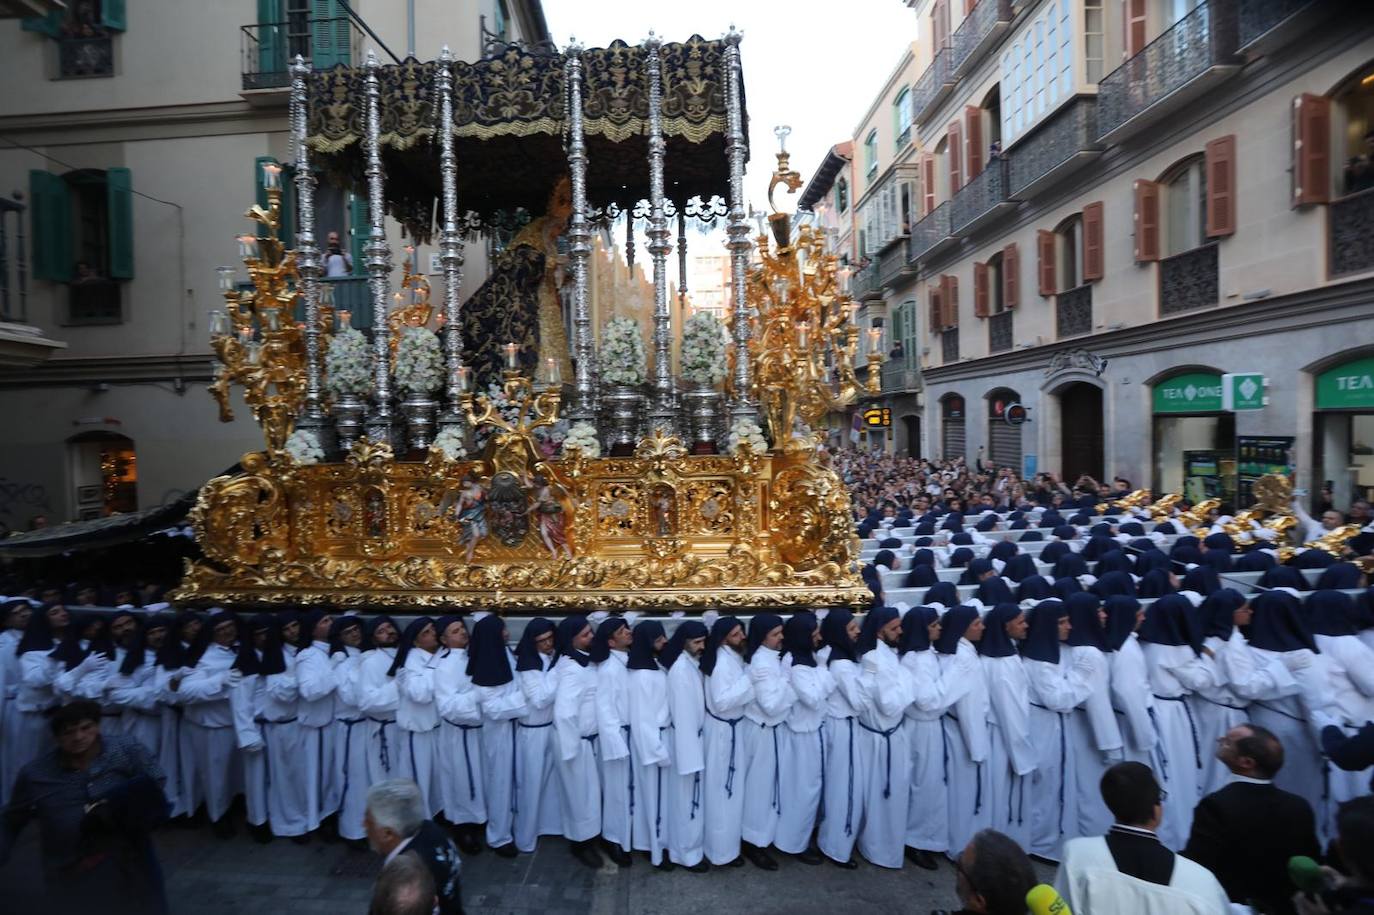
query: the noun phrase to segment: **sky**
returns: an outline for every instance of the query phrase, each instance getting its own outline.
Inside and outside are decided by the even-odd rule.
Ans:
[[[651,29],[664,41],[681,41],[697,33],[706,38],[720,38],[732,23],[742,32],[741,57],[750,127],[750,156],[746,176],[746,197],[756,210],[766,209],[766,193],[778,146],[773,127],[784,123],[793,129],[787,141],[792,167],[808,181],[831,146],[849,137],[915,37],[916,16],[902,0],[691,0],[668,3],[663,0],[544,0],[543,5],[552,39],[561,47],[574,37],[585,47],[604,47],[617,37],[631,44],[645,39]]]

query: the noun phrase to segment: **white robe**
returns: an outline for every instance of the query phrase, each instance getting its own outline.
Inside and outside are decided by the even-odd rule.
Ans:
[[[1074,836],[1100,835],[1110,828],[1114,819],[1102,799],[1100,788],[1101,779],[1109,765],[1124,758],[1122,737],[1111,702],[1109,661],[1105,653],[1093,646],[1072,646],[1067,649],[1075,669],[1088,684],[1089,692],[1083,703],[1070,715],[1068,739],[1069,752],[1074,756],[1074,774],[1076,823],[1066,826]]]
[[[182,680],[178,691],[185,705],[183,733],[187,738],[189,753],[182,763],[189,768],[192,798],[203,799],[211,822],[220,820],[227,811],[234,797],[243,791],[244,779],[242,759],[236,732],[235,710],[229,676],[236,657],[235,650],[211,643],[190,673]]]
[[[528,711],[519,682],[513,676],[510,681],[497,687],[475,686],[483,719],[482,732],[482,763],[487,816],[486,839],[488,845],[494,848],[514,842],[514,819],[516,800],[516,720]],[[514,658],[508,660],[513,673],[515,665]]]
[[[54,743],[47,721],[46,713],[58,704],[52,685],[61,671],[61,665],[50,658],[47,650],[33,650],[18,656],[18,685],[14,701],[8,704],[12,710],[0,752],[4,757],[9,782],[6,786],[7,791],[12,788],[14,779],[23,765],[50,749]]]
[[[1202,767],[1199,776],[1199,789],[1204,797],[1229,783],[1230,771],[1216,756],[1215,750],[1219,738],[1232,728],[1247,721],[1245,702],[1230,688],[1225,660],[1228,642],[1216,636],[1208,636],[1203,645],[1214,653],[1210,658],[1204,654],[1202,660],[1209,673],[1211,683],[1197,690],[1187,698],[1198,731],[1199,745],[1202,750]],[[1233,630],[1233,637],[1240,637],[1239,633]]]
[[[384,780],[408,775],[402,755],[396,717],[399,698],[397,683],[388,673],[396,654],[396,647],[377,647],[364,652],[358,662],[355,699],[360,713],[366,719],[363,727],[368,759],[368,776],[366,785],[360,786],[364,794],[370,785]]]
[[[10,735],[18,726],[18,710],[15,702],[18,692],[21,674],[19,656],[15,653],[23,631],[14,629],[0,631],[0,806],[8,801],[10,787],[17,774],[17,768],[11,771],[12,760],[18,755],[10,743]]]
[[[1156,729],[1160,739],[1157,777],[1170,796],[1164,805],[1163,819],[1157,831],[1161,842],[1174,851],[1183,849],[1190,832],[1193,812],[1200,799],[1201,758],[1204,751],[1190,707],[1184,700],[1189,692],[1212,684],[1211,673],[1201,658],[1187,645],[1178,646],[1162,645],[1146,642],[1143,647],[1155,702]]]
[[[1023,659],[1030,686],[1030,724],[1037,746],[1036,770],[1031,778],[1031,852],[1057,861],[1062,844],[1076,826],[1074,759],[1068,750],[1068,727],[1072,710],[1087,697],[1088,686],[1081,676],[1075,672],[1067,648],[1061,645],[1059,663]]]
[[[444,817],[452,824],[482,824],[487,820],[482,769],[481,735],[482,719],[478,696],[467,673],[468,657],[466,650],[441,648],[436,657],[434,679],[436,708],[441,720],[435,754],[440,802]]]
[[[671,779],[665,774],[668,856],[673,863],[689,867],[697,865],[704,858],[704,812],[702,808],[702,779],[705,762],[703,739],[705,716],[704,678],[700,672],[698,659],[683,651],[668,673],[667,696],[672,724]]]
[[[1004,657],[981,657],[981,665],[986,678],[993,725],[989,755],[991,806],[991,827],[1011,837],[1025,850],[1030,844],[1030,816],[1026,796],[1027,778],[1035,770],[1036,750],[1030,729],[1029,684],[1021,656],[1014,654]]]
[[[865,859],[879,867],[900,868],[903,862],[910,787],[910,750],[907,731],[903,727],[905,709],[914,700],[914,687],[910,676],[891,647],[881,641],[861,658],[862,678],[865,691],[872,700],[857,716],[859,754],[862,758],[866,780],[858,786],[864,796],[863,824],[859,831],[858,848]]]
[[[171,817],[190,816],[200,806],[193,778],[194,762],[190,753],[189,735],[185,726],[185,705],[179,689],[172,689],[173,682],[181,680],[191,672],[189,668],[164,669],[158,668],[157,679],[160,690],[161,717],[161,743],[158,761],[167,776],[165,791],[171,805]]]
[[[598,732],[596,700],[597,676],[595,667],[578,663],[574,658],[560,657],[554,667],[556,686],[554,706],[554,726],[557,739],[559,784],[562,802],[564,835],[571,841],[582,842],[599,835],[601,828],[601,792],[595,744]]]
[[[780,728],[779,780],[785,796],[778,818],[774,846],[785,853],[800,854],[808,849],[817,822],[825,779],[825,752],[826,736],[823,731],[830,695],[836,688],[835,680],[826,666],[793,665],[789,654],[786,670],[796,701],[785,724]]]
[[[955,700],[941,720],[949,753],[948,792],[949,855],[956,858],[978,830],[992,825],[993,803],[988,762],[991,748],[991,709],[987,684],[975,647],[969,640],[960,638],[954,655],[937,654],[948,699]]]
[[[779,651],[759,645],[748,666],[754,696],[745,709],[746,722],[740,724],[744,774],[744,805],[741,834],[742,840],[758,847],[770,846],[775,839],[779,813],[784,802],[779,766],[781,746],[780,724],[787,718],[796,699],[795,692],[782,668]]]
[[[1353,737],[1366,722],[1374,721],[1374,650],[1354,635],[1338,636],[1316,635],[1315,640],[1322,657],[1326,660],[1327,676],[1326,694],[1329,699],[1327,711],[1337,718],[1346,734]],[[1333,825],[1336,808],[1345,801],[1369,793],[1370,769],[1348,772],[1328,763],[1328,789],[1325,816],[1329,829]]]
[[[825,741],[823,792],[819,814],[818,847],[830,859],[844,863],[851,859],[863,815],[863,795],[859,787],[862,782],[863,764],[858,748],[857,712],[870,702],[862,684],[861,667],[848,660],[823,661],[818,653],[818,664],[824,663],[836,686],[827,699],[823,736]]]
[[[413,645],[406,656],[405,665],[394,674],[398,693],[397,720],[398,735],[402,743],[402,773],[418,784],[427,815],[431,818],[443,810],[442,764],[438,758],[440,716],[436,701],[435,675],[438,655]]]
[[[630,754],[631,724],[629,712],[629,689],[626,651],[610,651],[607,660],[597,665],[597,684],[598,744],[601,779],[602,815],[601,835],[608,842],[628,852],[632,849],[632,816],[636,801],[634,771]]]
[[[553,716],[556,682],[552,667],[552,655],[539,654],[541,669],[516,672],[526,702],[527,712],[517,720],[516,749],[517,771],[517,806],[514,823],[514,834],[517,847],[523,852],[533,852],[539,835],[563,835],[562,811],[557,764],[557,750],[553,728]]]
[[[159,758],[161,746],[161,712],[158,700],[160,691],[157,674],[159,670],[150,651],[142,664],[127,674],[117,672],[110,682],[107,693],[108,700],[121,709],[120,731],[142,743],[153,758]]]
[[[1093,915],[1097,913],[1130,913],[1134,915],[1230,915],[1232,907],[1222,887],[1210,871],[1180,855],[1176,855],[1169,886],[1162,886],[1123,874],[1118,869],[1104,838],[1095,836],[1075,839],[1065,843],[1063,862],[1058,871],[1054,885],[1072,912]]]
[[[1153,722],[1154,703],[1144,656],[1136,633],[1131,633],[1121,647],[1109,655],[1110,673],[1110,689],[1113,706],[1123,738],[1123,752],[1125,759],[1153,766],[1158,741]]]
[[[631,759],[636,787],[636,801],[633,813],[632,833],[634,850],[649,852],[652,864],[661,864],[668,841],[670,811],[665,803],[670,787],[673,738],[668,700],[666,672],[660,668],[655,670],[628,670],[628,707],[631,731]]]
[[[370,759],[367,722],[358,706],[359,674],[362,653],[358,648],[347,647],[330,655],[337,684],[334,709],[334,741],[337,748],[334,765],[327,783],[327,809],[338,812],[338,829],[340,836],[348,840],[358,840],[366,837],[363,822],[366,806],[366,793],[370,783]]]
[[[955,692],[952,696],[945,686],[938,655],[933,648],[917,651],[909,651],[901,656],[901,662],[910,674],[914,699],[905,712],[911,763],[911,786],[908,804],[905,845],[914,849],[936,853],[949,852],[949,759],[942,720],[959,694]]]
[[[703,784],[703,803],[705,812],[704,843],[706,857],[714,865],[725,865],[739,857],[745,796],[744,773],[743,730],[748,727],[744,717],[745,708],[753,697],[753,685],[743,660],[733,648],[720,645],[714,670],[705,680],[705,706],[707,714],[703,730],[705,761]]]
[[[328,643],[316,641],[296,653],[295,664],[298,693],[299,726],[304,733],[302,756],[298,764],[306,769],[305,782],[307,794],[306,805],[309,832],[317,829],[321,820],[334,811],[327,804],[332,772],[336,766],[334,707],[337,685],[334,666],[330,658]]]
[[[313,802],[317,799],[307,780],[319,775],[309,769],[309,746],[319,737],[300,726],[298,718],[298,686],[293,655],[285,652],[286,672],[244,679],[244,687],[256,679],[258,687],[254,698],[253,715],[265,749],[256,753],[245,753],[245,790],[265,788],[267,822],[275,836],[298,836],[310,831],[312,819],[318,825]],[[247,779],[248,770],[261,767],[262,783],[250,784]]]

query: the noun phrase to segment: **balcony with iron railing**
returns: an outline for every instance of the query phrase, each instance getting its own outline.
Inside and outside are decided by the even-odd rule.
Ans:
[[[285,89],[290,85],[289,65],[298,54],[315,69],[327,69],[339,64],[355,66],[361,63],[362,33],[349,18],[316,18],[305,16],[293,16],[288,21],[241,26],[241,58],[242,88],[245,92],[256,90]]]
[[[1326,19],[1327,15],[1341,10],[1343,4],[1320,0],[1239,0],[1239,17],[1238,36],[1239,50],[1249,53],[1263,54],[1292,41]]]
[[[1005,310],[988,316],[988,342],[989,352],[993,354],[1010,351],[1013,347],[1014,341],[1014,334],[1013,311]]]
[[[1237,59],[1237,0],[1203,0],[1199,5],[1100,82],[1098,93],[1098,118],[1099,140],[1105,143],[1116,143],[1181,109],[1239,71]]]
[[[1374,270],[1374,189],[1332,200],[1327,208],[1329,248],[1329,270],[1332,278]]]
[[[38,327],[30,325],[28,308],[29,270],[25,231],[26,221],[26,206],[18,199],[0,197],[0,366],[13,367],[32,366],[45,360],[55,352],[66,347],[66,343],[47,338]]]
[[[1097,99],[1092,96],[1080,96],[1035,127],[1004,154],[1009,161],[1008,196],[1021,200],[1029,199],[1101,155],[1103,149],[1097,140]]]
[[[1159,313],[1164,316],[1215,306],[1219,303],[1219,275],[1218,244],[1209,243],[1159,261]]]
[[[1016,202],[1008,198],[1008,161],[1000,156],[992,159],[980,173],[959,189],[952,199],[951,228],[954,235],[966,236],[1016,208]]]
[[[924,122],[950,95],[956,82],[951,66],[951,50],[944,47],[936,53],[931,63],[919,78],[912,90],[912,104],[915,121],[919,124]]]
[[[850,281],[850,296],[857,301],[873,298],[882,299],[882,284],[878,272],[878,264],[874,262],[854,273]]]
[[[921,259],[931,256],[957,240],[951,231],[951,218],[952,206],[950,201],[946,201],[935,208],[913,227],[908,247],[909,260],[914,264]]]
[[[980,0],[954,32],[951,43],[953,76],[961,77],[974,68],[990,48],[994,46],[1010,27],[1010,23],[1014,15],[1011,0]]]
[[[908,276],[915,272],[910,264],[909,251],[909,236],[901,235],[881,252],[876,263],[878,270],[878,280],[881,286],[888,287],[895,285],[904,275]]]
[[[1089,334],[1093,329],[1092,300],[1092,285],[1085,284],[1057,294],[1055,303],[1056,319],[1056,333],[1058,339]]]
[[[917,392],[923,389],[919,369],[912,365],[908,365],[905,358],[893,358],[884,363],[881,370],[881,385],[882,393],[886,395],[897,395]]]

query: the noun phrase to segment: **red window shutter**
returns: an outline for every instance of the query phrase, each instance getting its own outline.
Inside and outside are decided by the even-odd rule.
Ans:
[[[1134,257],[1137,262],[1158,261],[1160,254],[1159,208],[1159,185],[1155,182],[1141,179],[1134,182],[1135,204],[1134,220],[1135,240]]]
[[[947,136],[947,154],[950,182],[950,198],[954,196],[963,185],[962,164],[962,129],[960,123],[956,120],[949,125]]]
[[[1020,273],[1019,258],[1019,250],[1017,244],[1013,243],[1003,248],[1002,255],[1003,304],[1008,310],[1016,308],[1019,304]]]
[[[964,0],[963,7],[965,16],[971,15],[974,9],[977,4],[978,0]]]
[[[929,329],[932,335],[940,332],[943,326],[943,316],[939,288],[932,288],[930,292]]]
[[[958,327],[959,319],[958,284],[956,276],[945,275],[941,277],[942,289],[942,303],[945,315],[945,326],[949,328]]]
[[[965,128],[967,155],[967,180],[971,181],[979,175],[983,169],[984,163],[984,150],[982,140],[982,109],[972,106],[965,106]]]
[[[1222,237],[1234,234],[1236,219],[1235,169],[1236,148],[1234,135],[1228,135],[1208,142],[1205,147],[1205,163],[1207,172],[1206,191],[1206,233],[1208,237]]]
[[[1103,248],[1103,202],[1094,202],[1084,206],[1082,213],[1083,243],[1082,260],[1083,282],[1102,280],[1104,273]]]
[[[1139,53],[1146,46],[1147,22],[1147,0],[1125,0],[1125,16],[1124,20],[1125,32],[1124,57],[1129,58]]]
[[[1055,259],[1056,242],[1055,235],[1052,231],[1044,230],[1037,230],[1038,290],[1041,296],[1050,296],[1056,294],[1057,290]]]
[[[948,43],[950,27],[949,9],[947,0],[937,0],[932,9],[932,18],[933,22],[932,35],[934,42],[934,50],[937,54],[946,47]]]
[[[935,207],[936,192],[935,177],[935,157],[930,154],[923,154],[921,162],[922,188],[922,216],[928,215]]]
[[[1304,93],[1294,101],[1293,195],[1293,206],[1321,203],[1329,201],[1331,176],[1330,98]]]
[[[973,268],[974,312],[976,317],[984,318],[988,316],[990,291],[989,286],[989,272],[987,263],[974,262]]]

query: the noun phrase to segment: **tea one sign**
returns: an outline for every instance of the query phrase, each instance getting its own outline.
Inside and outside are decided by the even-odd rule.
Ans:
[[[1374,357],[1367,357],[1347,362],[1329,369],[1317,376],[1316,389],[1316,408],[1321,409],[1338,409],[1355,410],[1374,409]]]
[[[1172,377],[1154,386],[1153,401],[1153,413],[1186,413],[1217,412],[1222,410],[1222,380],[1219,374],[1200,372],[1193,372]]]

